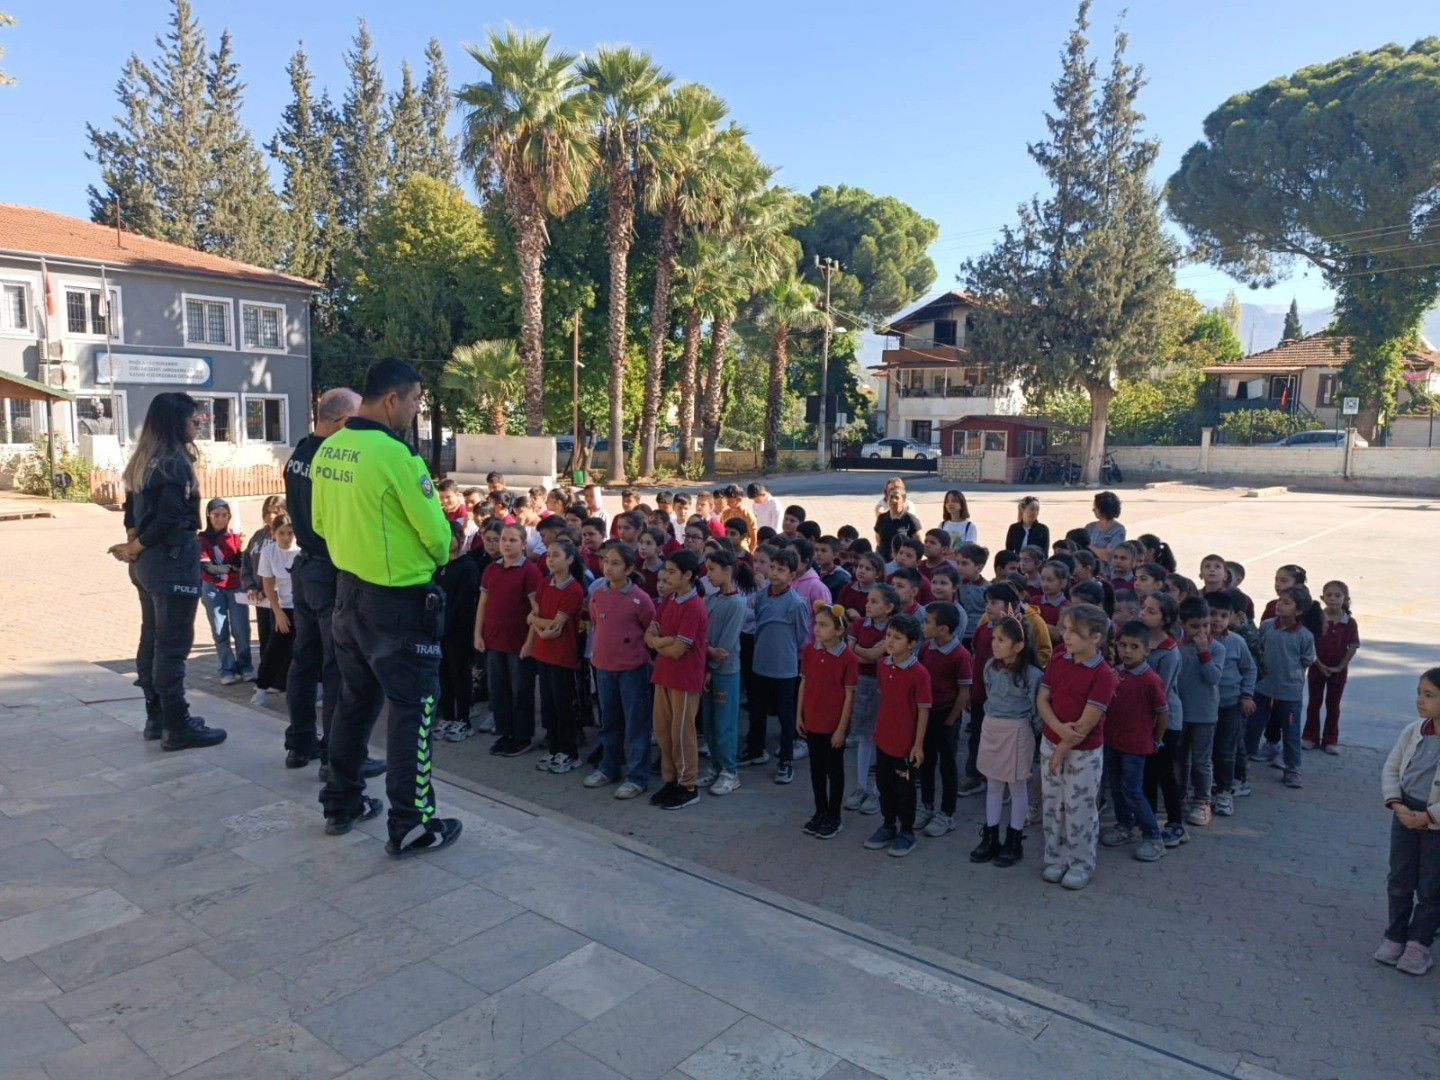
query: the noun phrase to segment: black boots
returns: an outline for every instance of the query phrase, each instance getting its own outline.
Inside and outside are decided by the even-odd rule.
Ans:
[[[998,837],[999,826],[984,826],[982,832],[981,842],[969,855],[970,861],[976,863],[988,862],[996,858],[1001,849]]]
[[[994,858],[994,866],[999,867],[1011,867],[1023,859],[1023,832],[1007,827],[1007,833],[1004,843],[999,852]]]
[[[162,751],[174,751],[215,746],[226,740],[226,730],[208,727],[202,718],[191,716],[187,714],[180,723],[166,726],[161,744]]]
[[[162,709],[158,698],[147,698],[145,703],[146,713],[146,719],[142,738],[146,741],[157,741],[162,738],[164,729]]]

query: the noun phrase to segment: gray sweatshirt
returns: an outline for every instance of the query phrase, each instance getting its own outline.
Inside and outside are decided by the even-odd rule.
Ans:
[[[1266,673],[1256,683],[1256,694],[1288,702],[1300,702],[1303,697],[1308,669],[1316,659],[1314,637],[1308,629],[1299,624],[1289,629],[1281,629],[1273,618],[1262,621],[1260,628],[1260,641],[1266,665]]]
[[[1218,720],[1219,686],[1224,658],[1223,644],[1211,640],[1208,653],[1200,654],[1194,643],[1187,639],[1179,645],[1180,668],[1177,684],[1177,691],[1182,703],[1184,724],[1215,724]]]
[[[1167,731],[1179,731],[1183,729],[1183,707],[1177,688],[1180,670],[1179,647],[1173,645],[1169,647],[1155,646],[1148,655],[1147,662],[1159,677],[1166,690],[1168,707]]]
[[[748,610],[747,597],[738,591],[727,596],[717,592],[705,597],[708,620],[707,647],[725,650],[730,655],[723,663],[707,659],[707,665],[712,673],[720,675],[738,674],[740,670],[740,632]]]
[[[1238,633],[1229,632],[1218,641],[1224,648],[1224,660],[1219,687],[1220,705],[1226,707],[1237,704],[1242,696],[1253,697],[1257,675],[1256,664],[1247,644]]]

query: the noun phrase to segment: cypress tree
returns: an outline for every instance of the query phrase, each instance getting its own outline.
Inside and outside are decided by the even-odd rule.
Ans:
[[[205,141],[209,149],[212,167],[206,194],[206,220],[200,243],[204,250],[257,265],[274,266],[280,247],[280,206],[270,184],[264,159],[240,116],[244,86],[234,59],[229,30],[221,34],[218,50],[212,54],[207,83],[207,128]]]
[[[341,107],[336,136],[336,172],[338,217],[347,234],[346,243],[354,249],[366,221],[373,212],[382,194],[387,171],[385,101],[383,80],[366,23],[361,18],[351,51],[344,57],[350,80]]]
[[[1297,301],[1293,298],[1285,318],[1281,344],[1286,340],[1301,340],[1306,336],[1300,320]]]
[[[427,172],[428,157],[425,118],[422,111],[422,97],[414,82],[409,62],[401,62],[401,86],[390,98],[386,130],[389,145],[388,184],[392,189],[399,186],[413,174]]]
[[[148,92],[142,72],[144,64],[132,53],[116,86],[120,110],[112,119],[116,127],[103,131],[87,122],[86,129],[91,148],[86,156],[100,167],[100,184],[87,187],[92,221],[114,225],[117,202],[125,228],[149,236],[159,236],[159,206],[150,151],[153,147],[153,122]]]
[[[446,183],[454,183],[457,165],[457,140],[445,134],[453,104],[453,94],[448,82],[448,69],[438,39],[431,38],[426,49],[427,71],[421,90],[421,113],[424,121],[426,146],[425,161],[421,171]]]
[[[302,42],[287,66],[293,99],[283,112],[281,125],[266,149],[279,162],[283,176],[281,191],[284,222],[280,265],[290,273],[327,283],[332,273],[337,228],[333,166],[334,111],[326,94],[317,101],[312,96],[313,77]]]
[[[140,147],[140,152],[149,154],[159,210],[155,236],[193,248],[201,247],[209,193],[212,187],[213,165],[208,143],[206,50],[203,33],[188,0],[175,0],[170,32],[156,41],[162,53],[153,67],[141,64],[138,71],[149,97],[152,122],[149,147]]]

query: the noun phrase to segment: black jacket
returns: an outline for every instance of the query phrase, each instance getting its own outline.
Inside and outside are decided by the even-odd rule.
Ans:
[[[329,558],[328,548],[324,539],[314,532],[312,510],[313,487],[309,468],[324,439],[316,434],[309,434],[296,445],[285,468],[284,479],[287,513],[291,518],[299,547],[308,555]]]
[[[1017,553],[1025,546],[1032,545],[1040,548],[1048,559],[1051,552],[1051,544],[1049,531],[1047,526],[1038,521],[1030,528],[1028,541],[1025,537],[1025,526],[1018,521],[1010,525],[1006,535],[1005,549]]]
[[[124,508],[124,524],[127,529],[135,529],[140,542],[145,548],[175,546],[195,542],[198,531],[206,524],[201,518],[199,485],[190,459],[174,454],[159,454],[149,463],[141,490],[128,492]]]

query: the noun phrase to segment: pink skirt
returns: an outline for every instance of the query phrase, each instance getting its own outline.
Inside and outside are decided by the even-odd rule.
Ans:
[[[981,774],[989,779],[1013,783],[1025,782],[1030,778],[1036,743],[1035,736],[1028,718],[1016,719],[986,715],[983,720],[977,766]]]

